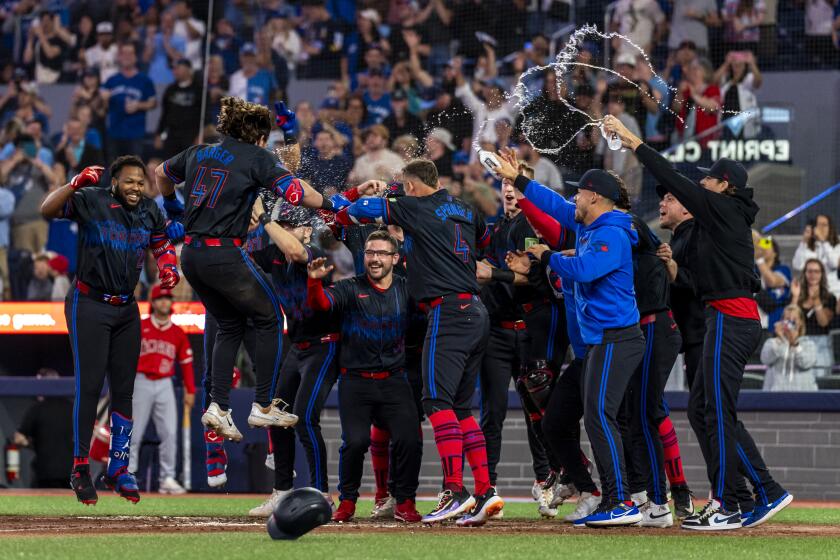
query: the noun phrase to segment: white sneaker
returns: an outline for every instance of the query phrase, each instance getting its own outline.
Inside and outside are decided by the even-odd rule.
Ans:
[[[553,500],[553,485],[547,488],[538,482],[536,482],[532,488],[532,495],[536,493],[536,497],[535,498],[538,503],[538,511],[541,516],[547,518],[554,518],[557,514],[557,509],[550,506],[550,504]]]
[[[207,478],[208,486],[212,488],[216,488],[221,487],[225,485],[227,481],[227,477],[225,472],[222,472],[221,474],[213,476],[208,476]]]
[[[164,494],[171,494],[175,495],[184,494],[187,492],[173,477],[166,477],[159,485],[159,493]]]
[[[631,494],[631,500],[636,507],[640,507],[649,501],[648,496],[646,491],[642,491],[640,492]]]
[[[252,408],[248,420],[248,424],[253,428],[272,426],[283,427],[292,427],[296,425],[299,418],[295,415],[285,411],[285,409],[288,405],[283,400],[278,398],[273,400],[269,406],[264,409],[256,402],[252,404]]]
[[[251,509],[248,513],[249,516],[258,517],[268,517],[273,513],[277,506],[284,497],[292,491],[290,490],[278,490],[274,489],[269,497],[260,505]]]
[[[639,510],[642,515],[642,520],[638,526],[646,527],[665,528],[673,526],[673,516],[668,504],[660,505],[649,502]]]
[[[535,501],[539,501],[542,494],[543,487],[543,483],[538,481],[534,481],[531,490],[531,494],[534,500]]]
[[[232,408],[227,411],[222,411],[217,403],[213,402],[202,416],[201,421],[204,426],[213,430],[219,435],[226,439],[229,439],[235,442],[241,441],[243,436],[235,426],[232,415]]]
[[[576,508],[574,512],[564,517],[565,521],[573,523],[591,515],[601,502],[601,496],[596,496],[588,492],[582,492],[578,498]]]
[[[392,519],[394,516],[394,511],[396,503],[395,499],[391,496],[377,500],[371,512],[370,517],[376,519]]]

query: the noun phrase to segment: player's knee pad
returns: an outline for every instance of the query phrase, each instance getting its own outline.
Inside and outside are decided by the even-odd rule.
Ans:
[[[423,399],[422,403],[423,405],[423,410],[426,416],[430,416],[435,413],[445,410],[452,410],[452,405],[444,401],[437,399]]]
[[[549,400],[555,377],[554,373],[549,366],[546,360],[534,360],[529,362],[525,373],[516,380],[516,388],[525,409],[533,422],[538,422],[542,417]]]

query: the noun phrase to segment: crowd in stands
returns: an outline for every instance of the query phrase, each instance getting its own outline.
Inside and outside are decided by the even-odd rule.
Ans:
[[[653,146],[663,150],[684,139],[755,138],[763,133],[759,119],[728,119],[732,114],[755,111],[764,67],[838,68],[840,57],[840,6],[836,0],[455,0],[301,0],[216,0],[213,25],[206,25],[208,2],[177,0],[0,0],[0,204],[0,279],[2,300],[61,300],[75,268],[75,226],[63,221],[48,224],[37,211],[45,194],[88,165],[103,164],[124,153],[142,154],[150,168],[202,138],[212,140],[221,97],[231,94],[265,105],[288,98],[289,85],[303,79],[329,82],[325,96],[295,104],[303,156],[299,175],[327,194],[366,179],[391,179],[407,159],[422,155],[435,161],[445,187],[472,203],[491,220],[500,213],[499,185],[475,160],[476,146],[492,150],[515,145],[541,182],[559,190],[593,166],[614,170],[624,179],[635,202],[651,195],[633,152],[608,150],[597,126],[584,126],[610,113]],[[760,296],[771,336],[761,356],[771,368],[831,369],[830,331],[838,325],[840,244],[830,216],[820,216],[807,231],[790,268],[780,262],[775,242],[756,237],[756,260],[764,288]],[[594,37],[580,46],[575,62],[608,67],[614,74],[577,64],[558,76],[554,70],[528,71],[549,64],[568,36],[568,27],[589,22],[605,27],[622,33],[645,52],[645,56],[618,38],[609,45]],[[53,83],[73,84],[68,119],[57,125],[42,92]],[[332,239],[324,241],[342,271],[353,266]],[[283,144],[281,132],[269,139],[270,147]],[[518,80],[522,82],[519,99],[509,97]],[[796,344],[800,335],[813,340],[813,344]],[[176,296],[191,299],[187,285]],[[158,196],[150,179],[146,194]],[[159,107],[157,123],[149,117]]]

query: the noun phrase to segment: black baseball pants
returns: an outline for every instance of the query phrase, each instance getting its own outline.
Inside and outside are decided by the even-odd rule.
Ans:
[[[339,410],[342,432],[342,443],[339,453],[339,484],[340,500],[358,500],[364,463],[364,457],[370,445],[370,429],[373,422],[389,431],[391,438],[391,456],[390,471],[393,482],[391,493],[398,503],[408,499],[415,499],[419,478],[422,450],[419,427],[419,417],[415,406],[413,393],[405,372],[397,372],[384,379],[365,378],[353,373],[340,374],[338,386]]]
[[[97,406],[107,373],[111,397],[111,410],[132,419],[132,398],[140,347],[141,332],[139,310],[134,299],[124,305],[114,306],[85,295],[75,288],[68,293],[65,302],[65,314],[72,350],[75,381],[75,398],[73,411],[74,457],[87,457],[96,418]]]
[[[295,457],[295,432],[306,452],[310,473],[310,485],[326,493],[329,489],[327,470],[327,451],[320,427],[321,412],[338,375],[337,358],[338,342],[315,344],[303,349],[294,344],[286,357],[281,369],[277,395],[292,407],[292,412],[300,418],[293,431],[287,428],[273,427],[269,428],[275,461],[275,490],[287,490],[292,488]]]
[[[203,340],[204,369],[202,379],[203,395],[202,407],[205,411],[212,402],[212,357],[218,332],[218,323],[210,312],[205,311],[205,322]],[[243,338],[243,342],[246,351],[253,362],[255,361],[256,351],[256,334],[252,325],[249,321],[246,325],[246,330]]]
[[[634,325],[626,328],[605,330],[601,344],[588,346],[584,369],[584,425],[590,440],[601,480],[603,499],[611,503],[630,500],[630,493],[621,434],[617,421],[617,416],[633,374],[643,358],[645,346],[644,338],[638,326]]]
[[[197,246],[185,244],[182,251],[182,267],[187,279],[202,301],[208,312],[212,314],[218,323],[218,332],[212,358],[212,376],[213,400],[223,409],[229,409],[229,398],[235,358],[246,329],[246,320],[251,319],[256,332],[256,381],[255,401],[263,407],[268,406],[275,391],[282,353],[282,316],[280,304],[272,287],[271,280],[250,258],[241,248],[230,246],[208,247],[203,245]]]
[[[583,392],[582,382],[584,358],[576,358],[569,365],[556,382],[542,421],[542,430],[553,454],[576,487],[581,492],[595,492],[597,488],[587,468],[582,461],[582,451],[580,447],[580,420],[584,415]]]
[[[709,460],[707,470],[712,486],[712,493],[728,511],[736,511],[739,507],[739,485],[743,484],[742,476],[746,476],[753,485],[756,499],[761,503],[772,502],[783,495],[784,491],[772,478],[749,432],[737,418],[737,401],[746,363],[760,341],[761,327],[759,321],[729,316],[709,306],[706,309],[706,330],[701,371],[705,403],[704,416],[709,449]]]
[[[530,339],[530,349],[526,356],[527,360],[545,359],[555,372],[559,373],[564,362],[569,342],[567,330],[565,304],[561,302],[548,301],[544,303],[525,306],[525,321],[528,327],[528,332]]]
[[[663,408],[663,398],[664,388],[681,346],[681,336],[670,311],[656,313],[652,320],[640,326],[646,342],[642,360],[631,381],[627,404],[633,471],[641,474],[641,479],[647,491],[649,500],[656,504],[664,504],[668,502],[664,464],[663,449],[658,429]],[[631,480],[631,490],[635,491],[634,485]]]
[[[497,478],[496,467],[500,460],[502,441],[502,430],[508,407],[508,396],[511,380],[515,380],[521,375],[530,351],[531,341],[523,323],[516,323],[524,326],[521,330],[495,325],[491,326],[489,340],[482,364],[479,378],[480,390],[480,426],[485,437],[490,481],[495,487]],[[523,407],[526,419],[528,441],[532,459],[532,464],[536,480],[544,481],[549,477],[550,466],[544,447],[535,433],[527,412]]]

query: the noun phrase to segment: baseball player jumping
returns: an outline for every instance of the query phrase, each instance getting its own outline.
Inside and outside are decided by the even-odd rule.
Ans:
[[[141,498],[135,478],[128,470],[129,453],[132,430],[132,396],[140,348],[141,332],[139,311],[133,295],[148,247],[156,257],[162,287],[173,288],[179,280],[176,255],[166,231],[166,221],[155,203],[142,195],[146,179],[144,162],[135,156],[120,156],[110,166],[111,185],[98,188],[102,167],[87,167],[66,185],[51,192],[41,205],[41,213],[46,219],[61,218],[71,219],[79,224],[79,261],[76,282],[65,301],[65,312],[73,355],[75,380],[75,398],[73,414],[74,442],[74,465],[70,483],[78,500],[86,504],[96,504],[98,497],[90,476],[88,453],[100,394],[107,373],[111,395],[111,441],[105,483],[121,496],[135,504]]]

